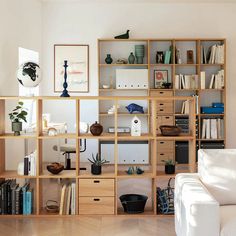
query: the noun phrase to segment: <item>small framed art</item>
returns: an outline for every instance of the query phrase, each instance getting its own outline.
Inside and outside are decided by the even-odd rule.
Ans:
[[[154,88],[162,88],[162,84],[164,83],[168,83],[168,70],[161,70],[157,69],[159,70],[154,70]]]
[[[75,44],[71,45],[63,44],[55,44],[54,47],[54,92],[62,92],[63,88],[64,76],[64,62],[66,59],[68,63],[67,74],[68,91],[73,93],[89,92],[89,45],[85,45]]]

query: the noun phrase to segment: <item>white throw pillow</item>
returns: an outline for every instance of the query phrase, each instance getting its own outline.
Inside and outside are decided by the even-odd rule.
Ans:
[[[218,202],[222,205],[232,204],[236,204],[236,149],[204,149],[198,151],[198,169],[199,175],[201,180],[208,190]]]

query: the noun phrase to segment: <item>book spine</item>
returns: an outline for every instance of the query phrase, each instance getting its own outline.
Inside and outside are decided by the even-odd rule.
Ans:
[[[20,191],[16,191],[15,194],[15,213],[16,215],[20,214],[20,210],[19,212],[20,208],[19,210],[20,206],[19,208],[20,195]]]
[[[2,213],[2,187],[0,185],[0,216]]]
[[[28,175],[29,165],[29,159],[30,158],[26,157],[24,159],[24,175]]]

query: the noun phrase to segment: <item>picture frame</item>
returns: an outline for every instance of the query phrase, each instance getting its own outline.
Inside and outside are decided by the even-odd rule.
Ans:
[[[158,69],[156,70],[154,70],[154,88],[162,88],[162,84],[164,83],[168,83],[168,70],[164,70]]]
[[[187,50],[187,64],[194,64],[194,54],[193,50]]]
[[[64,75],[64,62],[66,59],[68,63],[67,74],[67,80],[68,86],[67,90],[71,93],[89,93],[89,45],[83,44],[55,44],[54,47],[54,92],[58,92],[58,93],[63,91]]]
[[[164,52],[162,51],[157,51],[156,54],[156,63],[159,64],[164,64]]]

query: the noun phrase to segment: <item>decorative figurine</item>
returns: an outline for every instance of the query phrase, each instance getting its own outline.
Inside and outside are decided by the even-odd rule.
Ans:
[[[100,136],[102,134],[103,130],[103,126],[101,125],[96,121],[95,123],[90,126],[90,132],[91,132],[93,136]]]
[[[114,37],[116,39],[129,39],[129,34],[130,30],[126,30],[128,31],[124,34],[119,35]]]
[[[68,65],[67,64],[67,60],[65,60],[64,63],[65,72],[64,73],[64,79],[63,88],[64,88],[63,92],[60,97],[70,97],[69,93],[68,95],[67,86],[68,88],[67,79],[67,69]]]
[[[127,106],[126,107],[126,108],[129,112],[131,115],[133,112],[142,113],[143,115],[144,111],[143,107],[138,105],[134,103],[132,103]]]
[[[131,136],[141,136],[141,120],[136,116],[132,119],[131,124]]]

